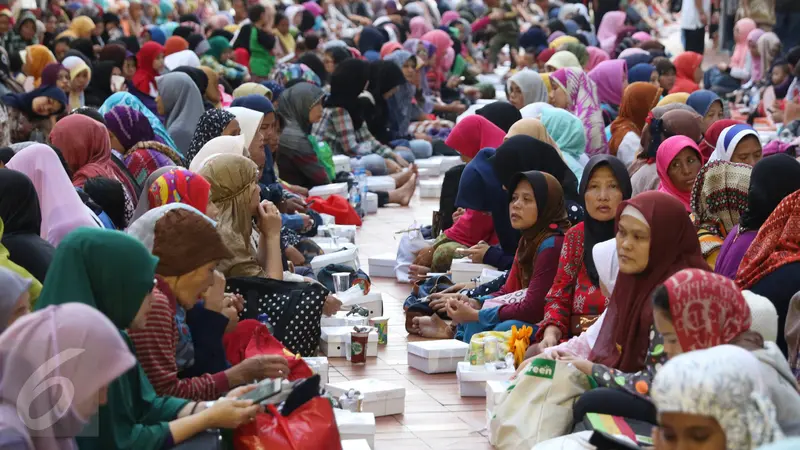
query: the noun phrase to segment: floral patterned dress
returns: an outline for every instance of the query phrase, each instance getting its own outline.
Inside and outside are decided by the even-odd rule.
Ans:
[[[652,382],[657,372],[667,360],[667,355],[664,348],[662,335],[656,331],[655,326],[651,326],[649,335],[650,343],[647,354],[645,358],[645,364],[642,370],[632,373],[628,373],[599,364],[593,364],[591,373],[596,382],[599,387],[603,387],[621,389],[642,397],[649,398]]]

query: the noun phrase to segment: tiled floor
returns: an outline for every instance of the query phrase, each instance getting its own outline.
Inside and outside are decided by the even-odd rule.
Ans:
[[[379,348],[378,358],[369,358],[365,365],[353,365],[342,358],[330,359],[330,377],[332,382],[365,378],[375,378],[399,384],[406,388],[405,414],[378,418],[375,450],[409,450],[440,449],[477,450],[491,449],[485,434],[485,398],[463,398],[459,396],[455,374],[428,375],[408,367],[406,347],[409,340],[420,339],[409,335],[405,330],[402,304],[410,290],[410,285],[397,283],[394,279],[373,278],[373,287],[383,293],[385,315],[390,317],[388,330],[388,344]],[[362,266],[366,266],[368,257],[395,251],[400,237],[393,232],[408,228],[415,220],[421,224],[429,224],[432,210],[438,209],[438,200],[428,199],[420,200],[417,194],[409,208],[391,207],[381,208],[377,215],[368,215],[358,233],[357,241]]]

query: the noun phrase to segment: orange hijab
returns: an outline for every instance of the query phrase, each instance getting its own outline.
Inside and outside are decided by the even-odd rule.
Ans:
[[[609,145],[610,151],[612,155],[616,155],[619,147],[628,132],[633,132],[640,137],[647,117],[651,109],[655,107],[661,97],[662,89],[648,82],[636,82],[629,85],[625,90],[622,99],[618,116],[611,124],[611,138]]]

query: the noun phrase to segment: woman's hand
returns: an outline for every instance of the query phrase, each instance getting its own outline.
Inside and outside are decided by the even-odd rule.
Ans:
[[[558,327],[554,325],[549,325],[545,330],[543,334],[543,338],[539,344],[539,349],[542,350],[557,345],[561,337],[561,331]]]
[[[465,209],[460,207],[455,211],[453,212],[452,217],[453,222],[455,222],[465,213]]]
[[[333,316],[341,309],[342,303],[338,298],[331,294],[329,294],[326,299],[323,306],[323,314],[326,316]]]
[[[253,420],[260,409],[260,405],[255,405],[252,400],[235,400],[227,398],[223,398],[214,402],[213,406],[205,410],[201,413],[205,416],[208,428],[213,428],[234,429]]]
[[[258,211],[258,227],[262,234],[269,236],[280,236],[280,232],[282,224],[281,216],[276,206],[271,201],[264,200],[259,204]]]
[[[577,369],[587,375],[591,375],[592,368],[592,364],[590,361],[574,356],[562,356],[556,359],[563,361],[571,363]]]
[[[409,267],[409,278],[413,281],[417,281],[426,279],[426,275],[432,270],[428,267],[419,265],[411,264]]]
[[[215,269],[214,274],[214,282],[202,295],[204,302],[204,307],[208,310],[217,312],[221,312],[225,306],[225,288],[226,280],[223,274]]]
[[[483,259],[485,255],[490,247],[487,243],[482,241],[477,244],[467,249],[461,249],[460,254],[464,256],[469,257],[473,263],[483,263]]]
[[[275,355],[258,355],[244,360],[226,371],[229,381],[230,386],[237,386],[261,380],[265,378],[285,378],[289,373],[288,363],[283,356]]]
[[[237,399],[249,392],[257,388],[257,384],[252,384],[241,386],[231,390],[225,395],[225,398],[233,399]]]
[[[476,322],[478,321],[478,311],[460,300],[451,298],[447,302],[446,308],[447,314],[456,324],[462,324]]]

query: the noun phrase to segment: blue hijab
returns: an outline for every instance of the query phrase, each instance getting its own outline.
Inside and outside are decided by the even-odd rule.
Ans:
[[[519,231],[512,229],[508,209],[508,195],[503,189],[502,185],[496,175],[492,164],[489,159],[495,155],[495,149],[485,148],[480,151],[474,159],[467,164],[462,173],[454,206],[491,213],[496,233],[504,253],[509,254],[515,254],[520,237]]]
[[[518,40],[519,46],[525,49],[533,48],[537,54],[548,47],[547,40],[547,35],[542,28],[535,26],[529,29],[524,33],[519,36]]]
[[[628,72],[628,83],[641,82],[645,82],[649,83],[651,79],[652,73],[657,69],[653,65],[644,63],[640,63],[632,67]]]
[[[284,87],[275,81],[271,80],[261,82],[261,84],[269,89],[272,93],[272,97],[273,101],[278,101],[281,94],[285,89]]]
[[[699,90],[692,93],[687,99],[686,104],[691,107],[700,115],[704,117],[708,112],[711,106],[715,102],[720,102],[722,105],[722,101],[716,93],[708,90]]]
[[[653,60],[653,56],[649,54],[637,53],[620,59],[626,61],[629,70],[639,64],[649,64]]]
[[[251,94],[246,96],[240,97],[233,100],[230,106],[235,106],[242,107],[263,113],[265,115],[274,112],[274,107],[271,101],[262,95]],[[272,152],[268,145],[264,145],[265,158],[265,163],[260,183],[266,185],[277,183],[277,177],[274,171],[274,162]]]
[[[11,93],[4,95],[1,99],[4,104],[21,111],[26,115],[33,118],[39,118],[43,117],[33,111],[33,100],[38,97],[48,97],[61,103],[62,108],[53,114],[58,114],[62,112],[68,103],[67,97],[64,92],[54,85],[42,85],[30,92],[24,93]]]

